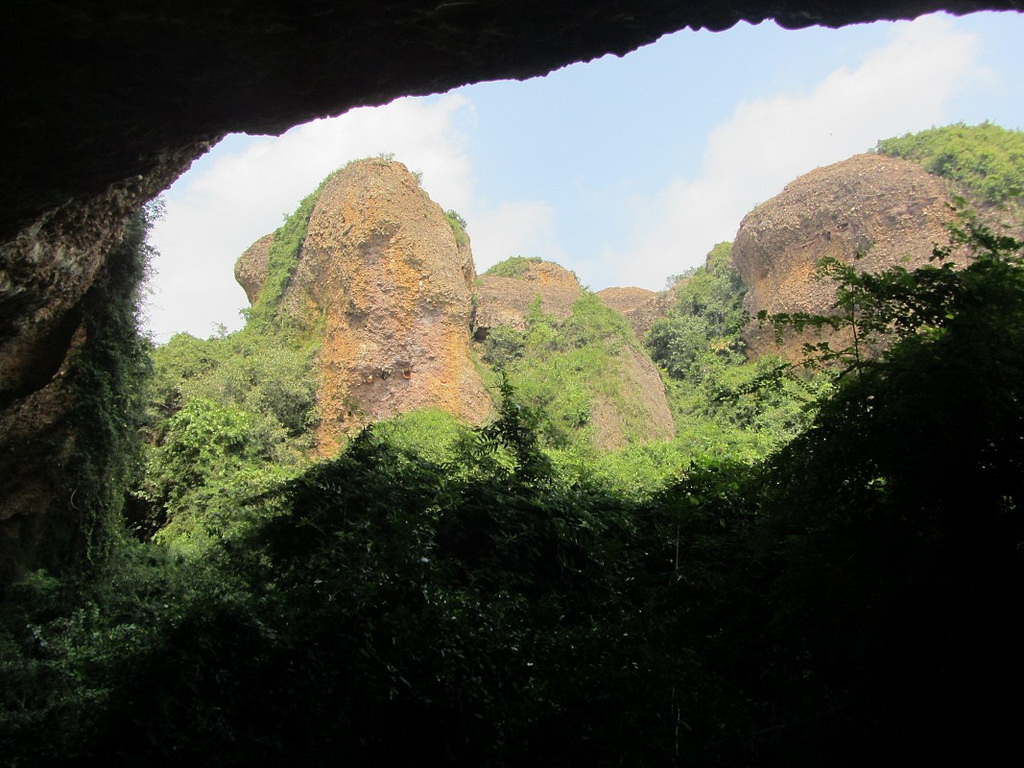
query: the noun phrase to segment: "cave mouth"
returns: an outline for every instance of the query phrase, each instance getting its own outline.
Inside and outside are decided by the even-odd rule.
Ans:
[[[61,374],[87,336],[85,321],[67,334],[86,298],[98,317],[102,291],[96,290],[143,204],[167,189],[168,219],[175,215],[174,181],[198,158],[197,169],[216,159],[206,151],[228,134],[279,134],[308,120],[374,105],[509,78],[527,80],[607,54],[622,56],[679,29],[724,30],[774,17],[780,29],[843,28],[883,18],[913,18],[941,8],[958,15],[984,9],[1017,11],[994,37],[1000,46],[1017,46],[1023,0],[851,0],[841,3],[724,3],[701,0],[517,0],[353,2],[163,3],[142,6],[129,0],[49,0],[45,3],[9,3],[2,28],[0,101],[6,109],[0,153],[5,182],[0,193],[0,394],[18,392],[17,401],[0,410],[0,474],[6,481],[0,502],[0,591],[20,569],[71,561],[82,495],[67,503],[76,476],[56,457],[75,447],[76,431],[68,420],[78,404]],[[575,170],[595,166],[609,178],[612,159],[637,165],[642,150],[657,149],[650,138],[595,151],[587,142],[603,122],[593,118],[546,156],[524,127],[558,124],[524,109],[504,126],[518,132],[514,141],[478,143],[524,149],[482,163],[467,142],[472,177],[499,185],[510,197],[493,197],[495,210],[480,213],[435,189],[436,171],[392,143],[376,142],[368,154],[393,151],[426,176],[426,185],[441,205],[464,214],[484,267],[488,227],[521,236],[500,245],[508,253],[539,250],[522,232],[533,233],[556,248],[554,259],[573,269],[594,289],[606,282],[596,271],[609,264],[648,269],[607,278],[607,284],[659,280],[703,256],[710,243],[697,240],[688,256],[676,250],[712,217],[698,215],[693,226],[669,213],[703,211],[715,200],[713,183],[697,184],[707,167],[748,167],[756,158],[782,158],[782,146],[758,137],[722,150],[733,103],[706,128],[703,152],[664,152],[656,158],[663,185],[596,184]],[[199,316],[203,291],[222,276],[231,283],[231,263],[249,242],[227,242],[224,223],[233,219],[200,198],[192,204],[220,217],[218,228],[192,228],[203,242],[217,242],[216,260],[195,249],[199,264],[168,252],[172,269],[156,265],[182,292],[162,303]],[[651,103],[679,103],[690,112],[678,124],[693,123],[692,103],[717,104],[707,79],[730,57],[712,53],[692,67],[675,70],[674,85],[696,85],[688,99],[670,100],[654,79],[627,87]],[[568,239],[550,179],[574,183],[566,195],[591,202],[598,211],[580,218],[596,247]],[[247,189],[278,184],[256,173],[229,180],[221,191],[238,203]],[[844,119],[843,125],[875,126],[857,149],[865,149],[887,132],[871,122],[876,111],[868,108]],[[747,172],[730,182],[757,192],[755,199],[766,199],[792,176],[789,170],[759,190]],[[253,227],[253,238],[274,228],[307,189],[273,207],[271,221]],[[1003,84],[1003,103],[1024,105],[1017,65]],[[772,71],[758,60],[733,74],[741,85]],[[651,126],[673,125],[629,109],[612,107],[616,119],[635,117]],[[1024,119],[980,112],[967,118],[1020,126]],[[542,181],[517,182],[519,172],[533,167],[549,173]],[[747,90],[746,113],[757,118],[762,99]],[[740,216],[731,213],[717,231],[730,238]],[[586,117],[578,90],[562,103]],[[906,70],[898,59],[878,68],[883,76]],[[831,41],[817,51],[822,61],[842,50]],[[599,224],[624,221],[623,234],[609,235]],[[242,293],[231,284],[235,302],[226,320],[233,323]],[[207,336],[216,315],[201,319],[198,335]],[[481,184],[468,200],[487,200],[488,189]],[[951,62],[955,48],[931,46]],[[40,357],[38,350],[60,339],[59,347]],[[792,36],[779,45],[784,56],[793,49]],[[338,157],[334,165],[367,153],[360,151]],[[907,90],[910,105],[927,90]],[[112,460],[113,451],[97,451],[98,462]],[[47,542],[47,558],[38,557],[39,542]],[[949,23],[973,25],[973,15]],[[698,167],[680,166],[680,153]]]
[[[985,13],[956,17],[939,13],[908,22],[787,30],[772,22],[741,23],[723,32],[681,30],[619,58],[611,54],[530,80],[477,83],[438,95],[402,98],[382,107],[355,108],[344,115],[297,125],[279,137],[232,134],[221,141],[163,194],[170,211],[154,232],[160,256],[147,313],[150,330],[158,342],[181,330],[200,337],[237,328],[246,299],[231,275],[234,261],[256,238],[273,231],[326,174],[350,160],[385,153],[423,173],[423,186],[444,209],[455,209],[468,219],[478,273],[501,259],[520,253],[553,260],[574,271],[594,290],[616,285],[661,289],[668,277],[701,262],[715,242],[731,239],[742,215],[802,173],[870,149],[879,139],[949,122],[990,120],[1011,127],[1024,126],[1024,93],[1011,68],[1024,66],[1014,42],[1024,35],[1024,16],[1016,13]],[[985,80],[985,69],[992,60],[1005,62],[994,70],[1003,98]],[[724,184],[738,190],[731,195],[715,191]],[[678,76],[701,71],[700,79]],[[902,62],[903,71],[884,68]]]

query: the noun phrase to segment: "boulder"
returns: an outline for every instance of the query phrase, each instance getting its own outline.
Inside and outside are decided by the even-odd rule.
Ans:
[[[876,272],[895,265],[913,269],[928,263],[936,246],[949,244],[947,225],[953,218],[951,185],[912,162],[873,154],[862,154],[804,175],[787,185],[781,193],[757,207],[742,220],[732,248],[732,258],[747,290],[743,307],[754,318],[758,312],[828,314],[834,302],[836,286],[831,281],[815,279],[816,266],[823,257],[831,257],[864,271]],[[827,340],[835,346],[843,341],[832,332],[785,333],[781,344],[777,344],[773,327],[753,320],[744,333],[748,354],[755,356],[776,352],[791,360],[801,360],[803,343]]]

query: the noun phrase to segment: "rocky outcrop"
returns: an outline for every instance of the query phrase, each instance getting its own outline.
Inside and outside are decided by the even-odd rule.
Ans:
[[[76,357],[88,338],[85,330],[89,313],[95,311],[96,300],[89,301],[90,290],[107,265],[108,254],[120,243],[127,217],[172,179],[176,166],[171,164],[145,182],[119,187],[42,216],[15,239],[0,245],[0,479],[0,591],[20,567],[41,563],[35,556],[45,541],[51,565],[70,556],[74,537],[55,537],[57,520],[62,530],[76,528],[75,517],[81,512],[68,489],[75,487],[76,479],[67,474],[66,458],[77,440],[68,418],[77,405],[71,382]],[[105,456],[96,456],[97,467],[105,463]],[[108,393],[95,393],[100,400]],[[107,297],[115,301],[126,297]]]
[[[656,321],[666,316],[676,302],[676,291],[680,284],[678,283],[667,291],[657,292],[637,287],[612,287],[596,292],[605,304],[619,312],[626,318],[638,340],[643,341]]]
[[[501,326],[510,326],[520,331],[526,327],[526,319],[531,305],[539,298],[541,311],[559,320],[568,318],[572,313],[573,304],[583,295],[583,289],[575,274],[554,263],[537,260],[528,262],[523,273],[516,277],[489,275],[485,274],[477,278],[474,293],[476,304],[474,323],[474,337],[479,340],[485,338],[490,328]]]
[[[351,163],[329,179],[315,204],[293,276],[281,302],[281,310],[322,334],[319,364],[318,406],[321,416],[317,445],[322,456],[335,453],[340,436],[368,423],[419,408],[438,407],[472,422],[483,421],[491,404],[470,356],[472,257],[468,243],[460,247],[441,208],[433,202],[404,165],[378,158]],[[248,295],[258,292],[269,243],[264,237],[244,253],[235,269],[249,280]]]
[[[593,445],[602,450],[614,450],[632,443],[671,439],[676,431],[660,374],[649,357],[631,344],[624,343],[611,360],[617,385],[617,395],[613,397],[608,392],[594,391],[589,421]],[[586,295],[575,274],[554,263],[537,260],[524,262],[522,273],[516,277],[484,275],[477,279],[475,293],[477,304],[474,327],[474,338],[482,342],[493,327],[508,326],[520,330],[526,329],[530,308],[538,301],[541,312],[557,320],[564,320],[572,316],[575,303]],[[613,296],[628,294],[636,298],[635,292],[644,289],[609,289]],[[653,292],[643,291],[657,297]]]
[[[243,289],[251,306],[255,304],[267,275],[270,255],[270,249],[275,236],[271,233],[260,238],[255,242],[239,257],[234,266],[234,277]]]
[[[898,264],[911,270],[928,262],[935,246],[949,243],[946,225],[953,217],[950,186],[915,163],[867,153],[809,173],[788,184],[782,193],[755,208],[742,221],[732,249],[732,259],[746,287],[744,306],[753,318],[759,311],[821,314],[829,312],[835,297],[835,284],[813,278],[820,258],[832,257],[872,273]],[[803,342],[834,339],[833,334],[786,334],[780,347],[771,327],[759,325],[755,319],[745,331],[748,353],[754,356],[775,352],[794,360],[801,359]]]
[[[617,355],[618,375],[621,382],[621,391],[627,397],[616,400],[599,391],[595,396],[590,419],[593,429],[593,443],[601,450],[613,450],[627,446],[632,442],[643,443],[672,439],[675,435],[675,425],[659,372],[648,355],[633,346],[624,346]]]

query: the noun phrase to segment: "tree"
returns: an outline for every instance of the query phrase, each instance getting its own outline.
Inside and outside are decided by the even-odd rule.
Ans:
[[[1024,255],[1021,244],[969,221],[955,236],[974,249],[974,261],[957,271],[943,261],[911,272],[896,268],[875,276],[840,271],[840,306],[857,305],[858,313],[843,318],[867,333],[889,336],[890,344],[877,358],[840,357],[848,372],[807,431],[773,458],[762,480],[765,535],[779,574],[771,589],[776,639],[800,665],[818,710],[831,709],[833,721],[849,723],[830,737],[854,765],[879,748],[936,757],[945,751],[984,761],[1008,746],[1019,709],[1015,696],[1024,681],[1018,650],[1024,639],[1024,611],[1017,597],[1024,586],[1024,372]]]

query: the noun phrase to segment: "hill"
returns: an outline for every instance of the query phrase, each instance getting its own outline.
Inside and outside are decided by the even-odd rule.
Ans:
[[[588,299],[575,276],[554,264],[518,257],[475,277],[470,241],[455,213],[445,214],[402,164],[380,157],[351,163],[327,179],[305,205],[308,221],[303,232],[292,233],[294,257],[273,276],[275,248],[290,237],[285,231],[259,239],[236,262],[236,277],[253,303],[250,322],[278,333],[283,329],[317,340],[317,444],[320,455],[333,455],[342,439],[364,425],[416,410],[438,408],[470,423],[480,424],[493,409],[483,381],[492,381],[493,338],[479,363],[485,341],[491,333],[525,332],[537,316],[529,314],[535,300],[547,323],[574,322],[578,332],[571,345],[580,355],[599,341],[600,331],[590,337],[577,316],[577,304]],[[572,396],[574,416],[547,434],[557,445],[580,440],[603,449],[672,436],[672,424],[660,379],[641,347],[623,327],[617,345],[601,354],[600,377],[576,375],[580,383],[553,395],[535,391],[526,399],[542,411],[559,397]],[[525,384],[536,379],[512,370],[528,367],[544,346],[549,361],[569,354],[526,335],[524,361],[502,360],[502,371]],[[635,403],[619,391],[641,393]]]
[[[950,227],[959,223],[957,212],[970,212],[997,231],[1022,232],[1020,194],[1024,187],[1024,133],[985,124],[975,127],[956,125],[878,142],[876,150],[809,173],[789,183],[781,193],[756,207],[741,222],[733,246],[733,260],[745,287],[744,309],[753,318],[760,312],[820,315],[830,314],[835,298],[835,283],[817,278],[818,263],[826,257],[870,274],[897,266],[911,271],[932,261],[936,249],[950,245]],[[743,331],[749,356],[778,352],[792,361],[803,358],[803,344],[829,342],[834,346],[847,344],[848,338],[829,330],[817,333],[785,331],[780,345],[776,329],[754,322]],[[956,247],[948,251],[948,259],[962,267],[969,257],[964,248]]]

